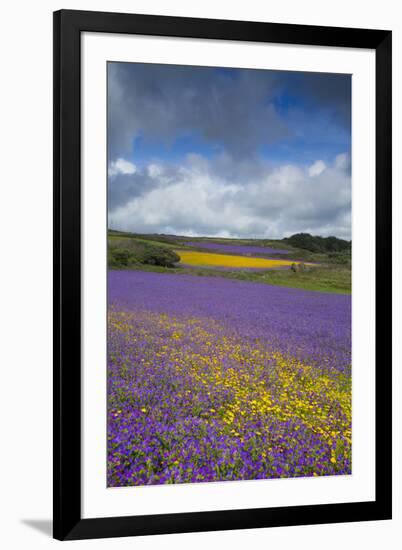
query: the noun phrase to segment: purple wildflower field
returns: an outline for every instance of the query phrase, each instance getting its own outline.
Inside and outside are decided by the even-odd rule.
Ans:
[[[108,487],[155,484],[351,474],[351,297],[220,278],[135,271],[108,271]]]
[[[200,241],[198,242],[186,242],[185,244],[189,246],[206,249],[215,250],[219,252],[236,253],[234,254],[253,256],[269,256],[273,254],[289,254],[289,250],[272,248],[270,247],[265,247],[246,245],[227,244],[211,242]]]

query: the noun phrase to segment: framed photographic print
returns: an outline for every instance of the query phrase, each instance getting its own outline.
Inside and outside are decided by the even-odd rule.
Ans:
[[[391,514],[391,31],[371,30],[62,10],[54,16],[54,537],[73,539],[387,519]]]

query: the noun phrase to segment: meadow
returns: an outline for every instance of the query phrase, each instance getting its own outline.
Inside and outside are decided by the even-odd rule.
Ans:
[[[110,230],[108,238],[108,264],[110,269],[125,269],[199,276],[218,277],[332,293],[351,294],[351,243],[330,237],[325,239],[304,234],[295,235],[287,239],[276,240],[260,239],[212,239],[165,235],[151,235],[128,233]]]
[[[234,279],[234,275],[211,270],[214,276],[149,264],[134,264],[130,267],[110,270],[108,278],[108,487],[155,484],[351,474],[351,298],[348,294],[319,292],[252,281],[248,278],[262,274],[238,271],[244,280]],[[310,273],[286,269],[286,273],[297,276]],[[285,271],[267,269],[262,273],[279,275]],[[167,246],[177,251],[177,240]]]

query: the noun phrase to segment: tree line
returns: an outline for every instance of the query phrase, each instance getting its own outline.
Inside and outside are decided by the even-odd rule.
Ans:
[[[297,233],[288,238],[284,238],[283,241],[296,248],[299,248],[318,253],[347,252],[351,250],[352,242],[346,240],[340,239],[334,236],[324,237],[318,236],[314,236],[308,233]]]

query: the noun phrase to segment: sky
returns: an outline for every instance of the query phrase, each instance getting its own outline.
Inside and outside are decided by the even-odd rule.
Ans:
[[[351,75],[223,68],[108,62],[108,223],[110,228],[126,231],[196,236],[282,238],[300,232],[351,239]]]

